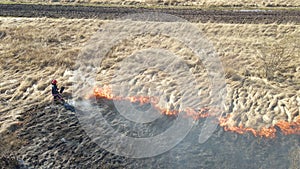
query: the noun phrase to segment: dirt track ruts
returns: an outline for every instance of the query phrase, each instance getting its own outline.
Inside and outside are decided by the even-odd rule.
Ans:
[[[148,12],[160,12],[174,15],[185,19],[192,22],[204,22],[233,23],[255,23],[253,24],[262,23],[266,24],[275,22],[278,23],[287,23],[291,22],[295,24],[300,24],[300,11],[298,10],[228,10],[212,10],[190,9],[166,9],[168,8],[160,9],[141,8],[123,7],[112,7],[90,6],[76,6],[52,5],[18,4],[0,4],[0,16],[25,17],[46,17],[57,18],[61,17],[70,18],[88,18],[111,19],[115,19],[130,14]]]

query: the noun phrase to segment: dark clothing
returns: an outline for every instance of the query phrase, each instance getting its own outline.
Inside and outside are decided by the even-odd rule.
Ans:
[[[58,85],[52,84],[52,94],[54,98],[54,100],[60,100],[64,102],[64,100],[61,95],[60,96],[59,90],[57,86]]]
[[[52,95],[60,94],[59,93],[59,91],[57,85],[52,85]]]

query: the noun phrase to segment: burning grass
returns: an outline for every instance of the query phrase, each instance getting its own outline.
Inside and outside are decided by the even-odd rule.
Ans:
[[[229,24],[205,23],[203,24],[195,24],[208,38],[214,45],[222,60],[227,75],[228,93],[226,105],[227,118],[220,119],[220,124],[225,130],[234,131],[239,133],[250,132],[257,136],[273,137],[279,127],[283,134],[299,134],[299,111],[300,58],[297,50],[292,50],[292,46],[300,46],[299,42],[290,37],[298,38],[300,34],[300,26],[291,23],[282,25],[272,24]],[[85,42],[100,28],[104,21],[99,20],[71,19],[51,19],[41,18],[37,19],[19,18],[0,18],[0,32],[5,32],[5,36],[1,37],[0,49],[1,73],[2,81],[0,85],[0,115],[1,132],[5,131],[9,126],[17,121],[20,114],[24,113],[26,109],[38,104],[43,104],[51,102],[49,83],[53,78],[57,78],[60,86],[67,86],[66,92],[71,91],[72,87],[72,71],[76,69],[75,61]],[[274,74],[274,80],[267,80],[264,76],[264,70],[257,51],[265,44],[275,43],[285,47],[287,51],[292,51],[292,61],[282,65],[284,70],[277,70]],[[126,56],[126,51],[134,51],[143,47],[149,47],[157,45],[150,37],[146,36],[141,38],[136,38],[136,41],[126,42],[116,45],[111,54],[107,59],[107,63],[114,65],[114,59],[110,60],[111,55],[116,57],[115,61]],[[193,107],[185,112],[194,118],[204,118],[208,116],[206,107]],[[100,97],[112,99],[124,99],[112,95],[108,88],[98,88],[94,91]],[[130,101],[144,103],[149,102],[155,103],[155,98],[130,96],[124,98]],[[107,82],[113,75],[108,65],[105,76],[101,75],[100,82]],[[156,106],[165,114],[172,115],[178,113],[167,107]],[[174,41],[165,39],[170,47],[179,45]],[[166,81],[166,86],[173,82]],[[203,88],[202,84],[199,84],[199,89]],[[192,67],[191,72],[196,68]],[[288,43],[283,43],[285,39]],[[145,73],[142,77],[147,77]]]
[[[220,113],[213,112],[218,110],[212,108],[206,107],[203,108],[199,111],[197,111],[192,108],[185,108],[187,109],[181,111],[177,110],[172,110],[159,107],[157,103],[157,98],[152,98],[140,96],[122,97],[113,95],[112,90],[109,86],[105,86],[102,88],[96,87],[94,90],[93,95],[88,97],[104,98],[110,100],[125,100],[129,101],[133,103],[145,104],[149,103],[153,106],[163,114],[169,116],[176,116],[183,111],[185,114],[186,118],[192,118],[195,120],[202,118],[207,118],[205,117],[213,116]],[[293,134],[300,135],[300,116],[297,116],[293,122],[288,122],[283,120],[277,122],[274,126],[268,127],[263,127],[259,129],[248,127],[243,127],[243,125],[237,126],[230,126],[229,121],[231,114],[226,117],[219,117],[219,125],[224,128],[225,131],[230,131],[235,132],[239,134],[243,134],[249,132],[256,136],[271,138],[275,138],[277,132],[281,132],[285,135]]]

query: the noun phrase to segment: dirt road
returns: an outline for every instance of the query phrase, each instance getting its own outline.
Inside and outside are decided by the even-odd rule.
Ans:
[[[271,23],[291,23],[300,24],[300,10],[212,10],[190,9],[158,9],[123,7],[118,7],[74,6],[51,5],[17,4],[0,4],[0,16],[27,17],[51,17],[56,18],[60,17],[71,18],[88,18],[111,19],[115,19],[130,14],[148,12],[160,12],[169,14],[177,16],[185,19],[192,22],[204,22],[233,23],[262,23],[266,24]]]

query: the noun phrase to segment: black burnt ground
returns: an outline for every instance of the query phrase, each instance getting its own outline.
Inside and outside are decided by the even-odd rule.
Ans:
[[[111,153],[105,150],[98,145],[87,135],[82,126],[75,113],[65,110],[62,106],[54,105],[45,105],[45,106],[26,112],[23,117],[25,119],[21,128],[15,131],[15,133],[22,144],[17,147],[19,148],[11,151],[12,157],[3,158],[1,162],[6,164],[10,167],[16,164],[16,160],[25,167],[34,168],[250,168],[288,168],[291,166],[298,166],[299,146],[299,139],[297,135],[284,136],[280,135],[274,139],[258,138],[249,133],[242,135],[230,132],[225,132],[220,126],[213,134],[208,141],[203,144],[198,143],[198,137],[205,119],[198,121],[192,129],[188,136],[175,147],[163,154],[149,158],[135,159],[119,156]],[[107,101],[105,105],[102,101],[103,114],[108,122],[111,115],[115,116],[115,108],[111,107],[110,101]]]

